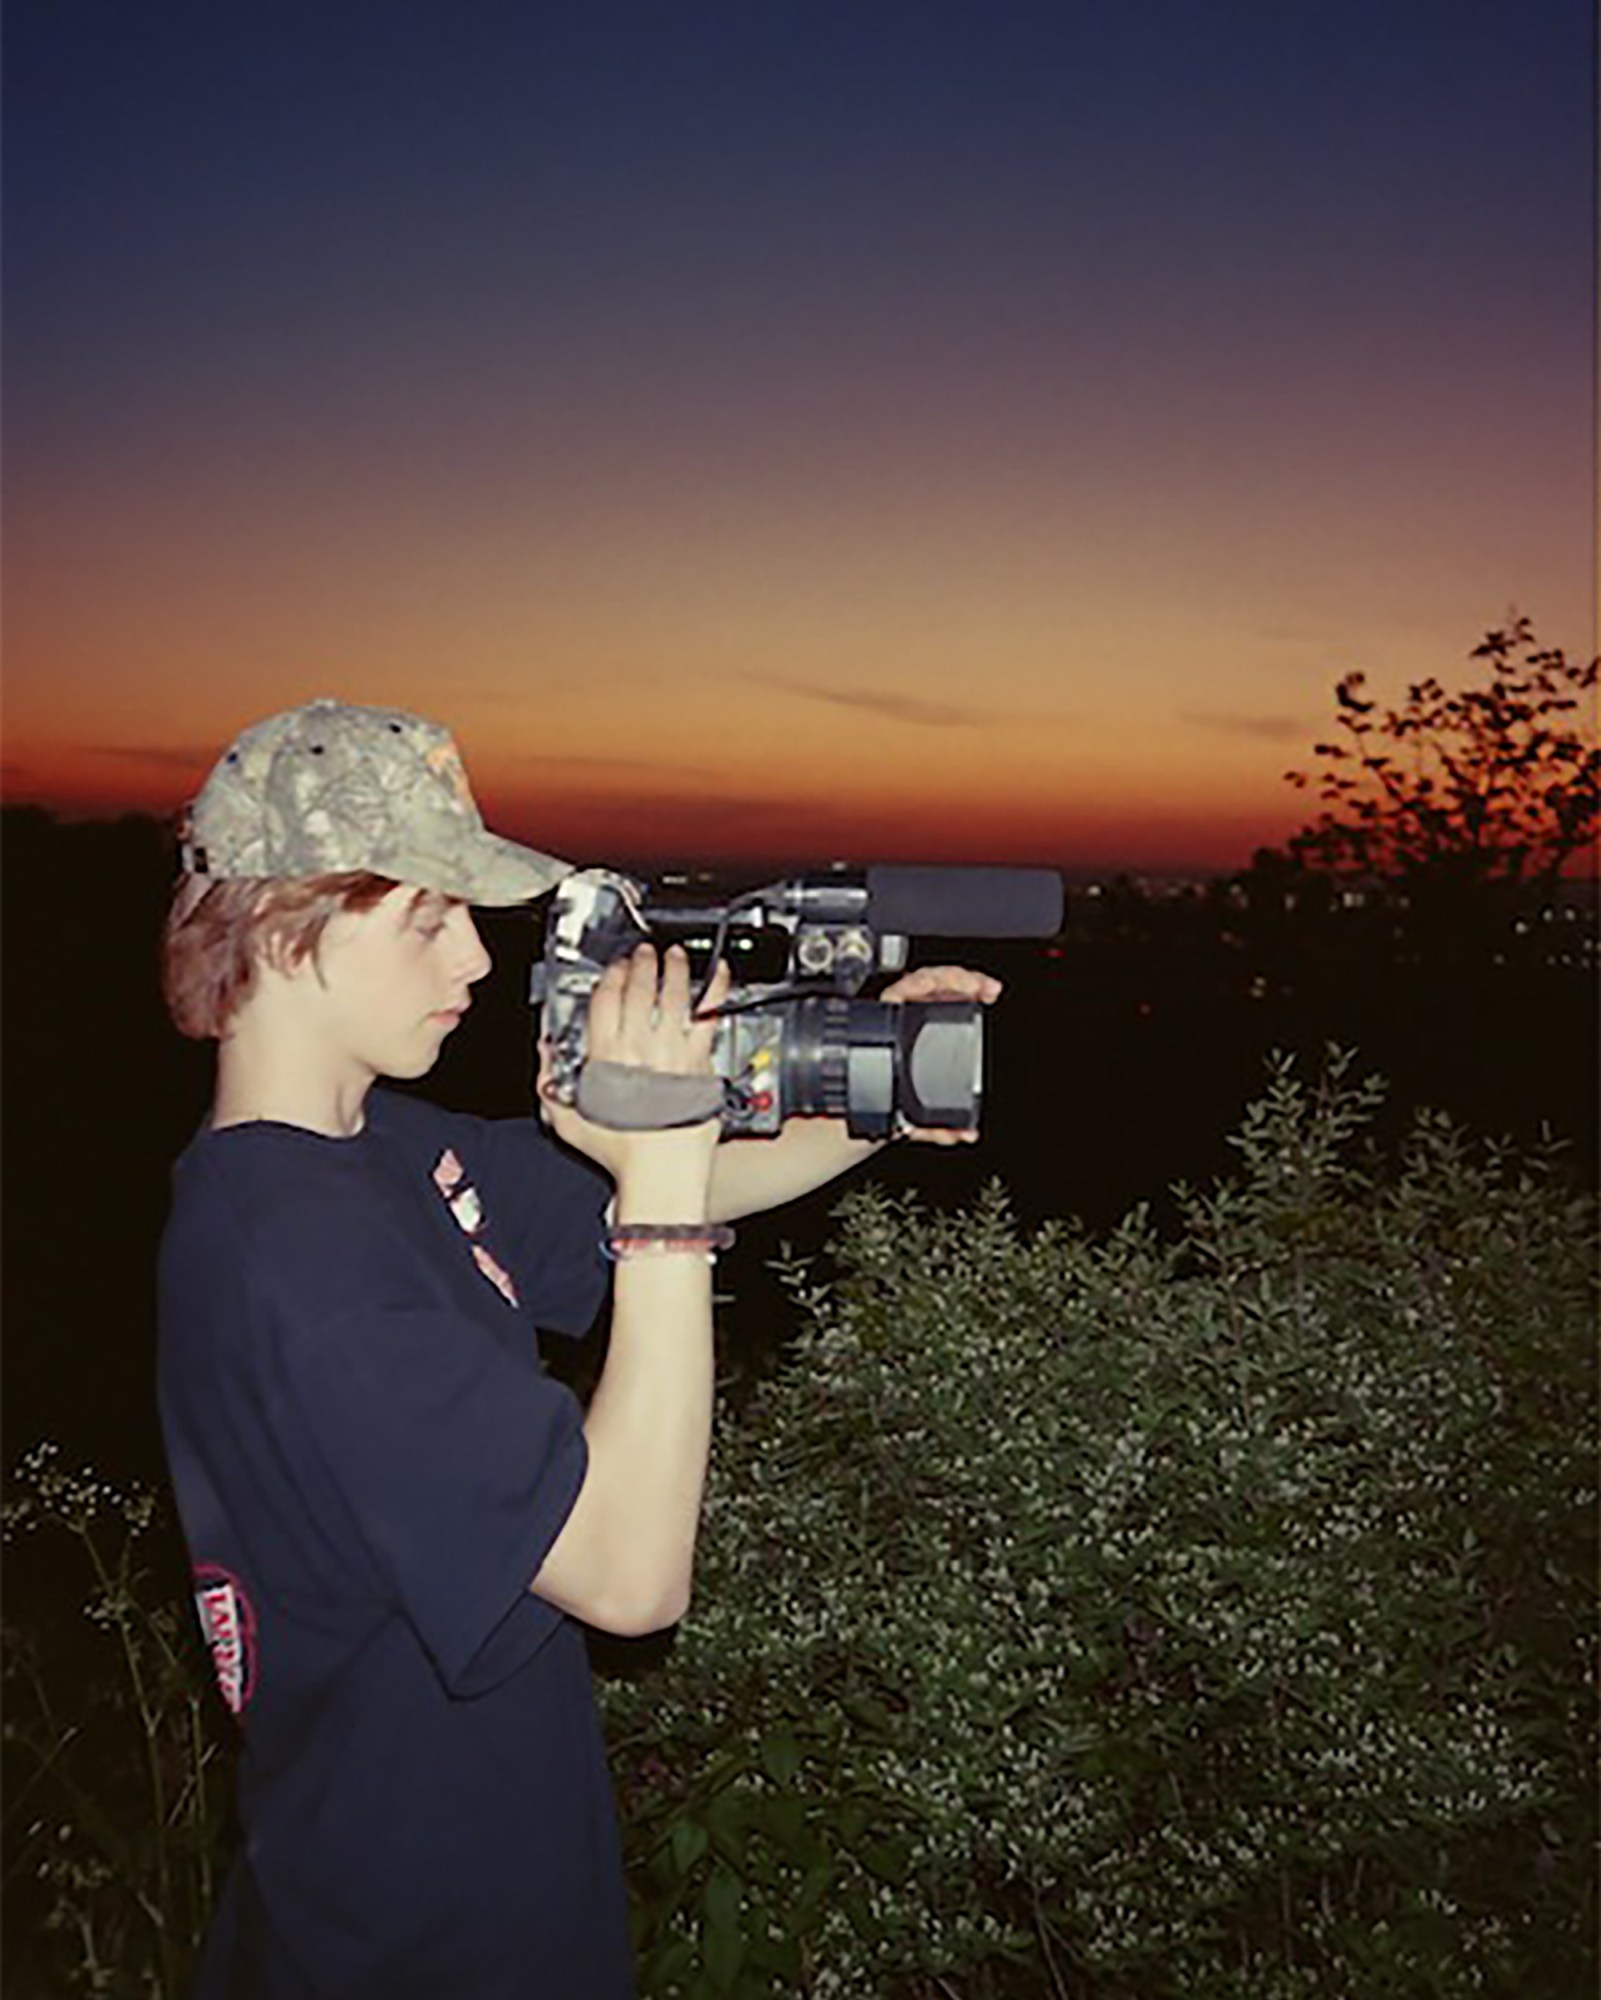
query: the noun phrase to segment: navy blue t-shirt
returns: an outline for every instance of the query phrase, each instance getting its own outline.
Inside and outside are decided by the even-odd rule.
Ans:
[[[599,1309],[607,1277],[599,1246],[607,1182],[560,1150],[535,1120],[480,1121],[375,1089],[361,1134],[344,1140],[266,1121],[201,1133],[180,1158],[160,1266],[160,1397],[169,1463],[194,1567],[197,1605],[224,1696],[240,1723],[242,1852],[209,1937],[198,2000],[606,2000],[633,1993],[617,1832],[581,1629],[528,1589],[576,1499],[587,1463],[578,1402],[543,1369],[535,1328],[581,1334]]]

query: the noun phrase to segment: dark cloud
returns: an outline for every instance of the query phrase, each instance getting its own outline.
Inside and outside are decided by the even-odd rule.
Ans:
[[[1210,712],[1186,712],[1179,719],[1187,724],[1219,734],[1242,736],[1269,742],[1299,742],[1312,733],[1307,724],[1290,717],[1266,715],[1259,716]]]
[[[996,711],[870,690],[841,689],[777,676],[748,675],[744,677],[810,699],[883,716],[892,720],[926,726],[945,727],[981,727],[1012,719]]]
[[[1306,622],[1281,621],[1273,623],[1252,625],[1248,628],[1245,636],[1258,642],[1281,646],[1327,650],[1332,640],[1338,643],[1334,629],[1331,625]]]

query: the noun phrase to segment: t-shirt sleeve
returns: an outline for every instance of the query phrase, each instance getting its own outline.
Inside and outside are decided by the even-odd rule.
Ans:
[[[479,1325],[432,1303],[376,1303],[317,1323],[288,1323],[281,1338],[281,1393],[289,1404],[287,1433],[307,1439],[346,1504],[373,1560],[452,1694],[472,1695],[496,1684],[538,1649],[563,1614],[528,1590],[575,1501],[586,1471],[586,1450],[579,1404],[566,1389],[507,1351]]]
[[[612,1184],[601,1171],[560,1145],[536,1117],[499,1120],[472,1120],[471,1156],[491,1214],[496,1216],[520,1295],[537,1327],[579,1337],[589,1330],[606,1294],[610,1273],[601,1248],[605,1212],[612,1195]]]

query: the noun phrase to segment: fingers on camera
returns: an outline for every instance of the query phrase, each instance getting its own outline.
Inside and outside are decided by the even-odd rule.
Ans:
[[[677,1021],[687,1019],[690,993],[689,963],[687,955],[681,947],[675,944],[668,948],[663,961],[660,988],[660,1006],[664,1020]]]

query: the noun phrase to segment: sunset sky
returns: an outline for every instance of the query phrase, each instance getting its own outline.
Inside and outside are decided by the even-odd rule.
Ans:
[[[1470,647],[1515,607],[1572,654],[1594,649],[1594,29],[1590,0],[1148,0],[1122,7],[995,0],[678,1],[364,0],[258,6],[7,0],[5,796],[77,813],[175,809],[239,726],[318,693],[414,708],[455,728],[492,823],[584,862],[629,857],[1025,861],[1081,868],[1238,866],[1305,816],[1283,776],[1328,728],[1333,680],[1356,665],[1397,696],[1408,676],[1462,677]]]

